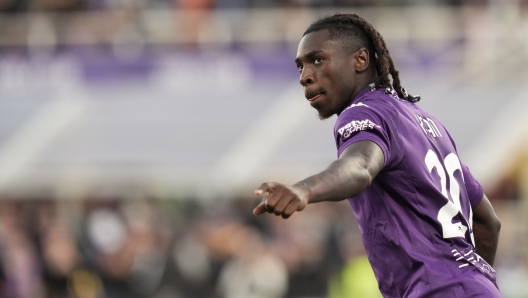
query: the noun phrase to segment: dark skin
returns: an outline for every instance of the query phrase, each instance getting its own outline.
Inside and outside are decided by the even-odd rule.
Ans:
[[[473,210],[473,230],[476,248],[476,252],[492,266],[493,266],[499,239],[501,224],[500,220],[496,215],[492,206],[487,197],[484,195],[482,200]]]
[[[322,30],[305,35],[300,42],[295,62],[300,72],[300,83],[303,87],[305,96],[313,107],[318,111],[320,119],[325,119],[340,113],[350,104],[358,93],[372,82],[376,76],[376,71],[370,64],[369,51],[363,47],[351,53],[347,49],[347,45],[340,40],[331,40],[329,32]]]
[[[300,71],[300,82],[310,103],[319,113],[319,117],[323,119],[342,112],[353,100],[356,95],[376,78],[376,73],[370,62],[368,50],[363,47],[352,53],[347,52],[345,45],[338,40],[330,40],[328,31],[322,30],[307,34],[300,42],[295,61]],[[294,212],[304,210],[307,204],[325,201],[338,201],[357,196],[367,189],[384,165],[384,154],[378,145],[371,141],[359,141],[348,146],[342,153],[339,159],[330,164],[326,170],[292,185],[286,185],[274,182],[265,182],[255,191],[256,195],[263,196],[261,203],[252,211],[256,215],[271,213],[288,219]],[[488,199],[484,196],[483,200],[474,208],[473,225],[477,253],[493,266],[499,236],[500,223]]]

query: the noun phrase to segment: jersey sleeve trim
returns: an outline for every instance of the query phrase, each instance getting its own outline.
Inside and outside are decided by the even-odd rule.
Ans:
[[[468,167],[462,162],[462,172],[463,172],[465,188],[467,192],[471,206],[472,208],[479,204],[483,198],[484,194],[483,188],[476,178],[472,174]]]
[[[475,191],[472,193],[468,193],[470,202],[472,208],[476,207],[482,200],[484,196],[484,191],[480,184],[479,184],[474,187]],[[467,185],[466,188],[467,190]]]

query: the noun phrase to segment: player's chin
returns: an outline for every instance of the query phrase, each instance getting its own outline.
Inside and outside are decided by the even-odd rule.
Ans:
[[[312,107],[316,109],[318,113],[318,116],[320,120],[324,120],[329,118],[335,114],[335,110],[332,107],[332,106],[327,103],[323,100],[319,99],[310,103]]]
[[[336,113],[332,110],[327,108],[326,110],[324,107],[318,107],[314,106],[314,107],[318,112],[318,117],[320,120],[324,120],[329,118],[335,114]]]

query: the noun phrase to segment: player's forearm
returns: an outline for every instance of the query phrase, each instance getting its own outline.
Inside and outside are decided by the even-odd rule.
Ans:
[[[294,186],[299,186],[307,191],[308,203],[312,203],[324,201],[338,201],[358,195],[368,188],[373,178],[368,170],[367,165],[363,160],[355,158],[347,158],[334,161],[325,171],[307,178],[295,184]]]
[[[484,194],[481,202],[473,209],[473,232],[475,240],[476,252],[482,257],[491,265],[493,265],[497,249],[501,225],[499,218],[496,215],[491,204],[486,196]]]
[[[483,258],[492,266],[493,266],[496,253],[497,250],[501,224],[497,219],[495,223],[491,224],[487,224],[475,222],[473,226],[476,248],[476,252]]]

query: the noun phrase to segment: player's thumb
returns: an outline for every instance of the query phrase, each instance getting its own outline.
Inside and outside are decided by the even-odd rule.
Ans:
[[[254,208],[253,213],[256,216],[260,215],[266,212],[266,208],[264,202],[261,202],[258,206]]]

